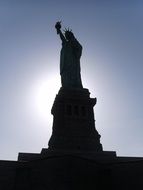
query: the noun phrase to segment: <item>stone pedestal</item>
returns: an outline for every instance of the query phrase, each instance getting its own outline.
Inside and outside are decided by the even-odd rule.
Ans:
[[[100,136],[95,127],[95,124],[93,108],[96,103],[96,98],[90,98],[88,89],[67,89],[61,88],[58,94],[55,99],[52,109],[53,119],[53,128],[52,135],[49,141],[49,150],[53,150],[84,151],[102,151],[102,146],[100,143]]]

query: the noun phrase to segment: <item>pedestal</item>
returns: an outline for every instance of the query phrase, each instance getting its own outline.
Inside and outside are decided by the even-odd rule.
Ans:
[[[100,136],[95,127],[95,124],[93,108],[96,103],[96,98],[90,98],[88,89],[67,89],[61,88],[58,94],[55,99],[52,109],[53,119],[53,128],[52,135],[49,141],[49,150],[53,150],[76,151],[102,151],[102,146],[100,143]]]

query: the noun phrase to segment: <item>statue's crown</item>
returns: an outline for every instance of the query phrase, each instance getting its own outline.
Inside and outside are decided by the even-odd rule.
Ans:
[[[69,32],[67,33],[72,33],[72,30],[70,29],[68,28],[70,27],[66,28],[63,30],[65,34],[66,33]]]

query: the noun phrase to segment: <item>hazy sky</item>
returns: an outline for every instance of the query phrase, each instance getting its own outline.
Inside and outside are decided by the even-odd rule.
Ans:
[[[39,153],[42,148],[46,148],[51,134],[52,124],[52,116],[50,112],[54,98],[60,87],[59,63],[61,44],[60,40],[56,33],[54,26],[56,21],[61,20],[64,27],[70,27],[83,47],[83,54],[81,60],[81,71],[83,84],[91,93],[91,97],[97,97],[97,104],[95,107],[96,128],[101,135],[101,140],[104,150],[112,151],[116,151],[118,156],[143,156],[143,84],[143,15],[143,0],[56,0],[0,0],[0,159],[16,160],[19,152],[28,152]]]

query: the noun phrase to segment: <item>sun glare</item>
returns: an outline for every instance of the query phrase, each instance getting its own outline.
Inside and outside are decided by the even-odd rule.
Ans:
[[[53,103],[54,100],[56,95],[57,94],[59,89],[60,89],[60,85],[59,76],[57,76],[54,74],[53,74],[48,77],[42,78],[42,77],[35,81],[34,87],[32,91],[32,97],[31,95],[32,101],[31,99],[32,105],[32,106],[37,116],[41,117],[42,119],[46,119],[46,120],[52,117],[51,114],[51,110]]]

